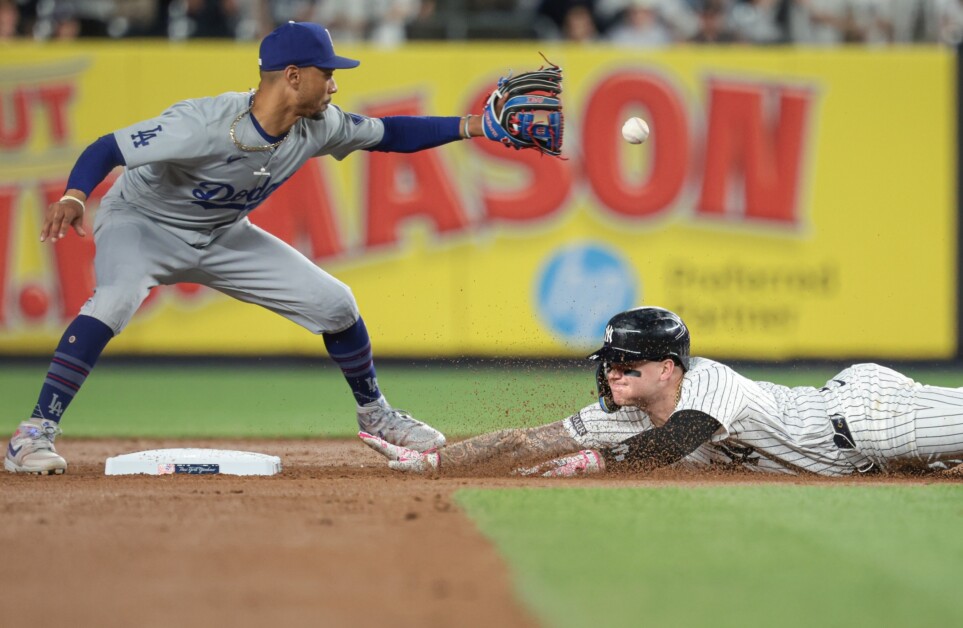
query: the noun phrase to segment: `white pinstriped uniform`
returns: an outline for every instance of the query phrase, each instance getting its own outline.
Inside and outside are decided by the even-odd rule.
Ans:
[[[963,458],[963,389],[926,386],[890,369],[874,364],[858,364],[844,370],[821,388],[785,386],[749,380],[723,364],[703,358],[692,358],[683,382],[678,410],[697,410],[712,416],[723,426],[703,445],[678,464],[688,466],[737,463],[756,470],[787,473],[804,471],[829,476],[848,475],[875,465],[880,469],[923,468],[945,461],[955,462]],[[610,415],[594,404],[563,421],[570,435],[584,448],[609,448],[653,426],[645,412],[626,407]],[[840,449],[834,442],[835,433],[830,418],[835,415],[845,418],[853,438],[855,449]]]

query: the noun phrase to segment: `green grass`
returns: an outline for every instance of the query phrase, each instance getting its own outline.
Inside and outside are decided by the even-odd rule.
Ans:
[[[762,486],[613,489],[525,489],[494,491],[462,490],[455,497],[509,561],[520,594],[551,627],[659,626],[671,627],[777,626],[781,628],[821,626],[913,626],[962,625],[963,597],[959,595],[959,570],[963,560],[963,486],[778,486]]]
[[[963,561],[963,486],[892,487],[828,486],[780,486],[595,490],[564,488],[458,492],[457,499],[509,561],[521,596],[550,627],[658,626],[662,627],[733,626],[826,627],[956,625],[963,623],[963,597],[957,594],[958,571]],[[119,366],[105,361],[91,376],[62,422],[69,437],[354,437],[354,402],[338,370],[325,363],[315,367]],[[475,434],[510,426],[535,425],[559,419],[594,400],[594,370],[517,365],[503,368],[468,363],[443,366],[380,366],[378,378],[389,399],[454,436]],[[0,411],[11,428],[34,405],[46,365],[0,366]],[[741,369],[746,376],[791,385],[820,385],[839,369]],[[928,383],[953,386],[963,384],[963,374],[954,371],[907,369],[906,373]]]
[[[94,371],[64,416],[63,425],[68,436],[191,437],[352,437],[357,433],[354,400],[338,369],[326,365],[315,368],[266,366],[262,368],[103,366]],[[483,366],[429,367],[384,366],[378,369],[379,383],[393,405],[407,410],[454,436],[480,433],[511,425],[535,425],[556,420],[593,401],[593,373],[589,370],[520,368],[505,371]],[[11,425],[31,412],[47,367],[39,365],[28,367],[0,367],[0,415]]]
[[[69,437],[88,436],[177,437],[350,437],[356,433],[353,399],[338,370],[322,359],[318,367],[266,365],[262,367],[245,367],[113,365],[105,361],[92,374],[66,414],[63,425]],[[476,434],[511,426],[532,426],[557,420],[594,401],[594,371],[589,364],[584,368],[533,366],[522,363],[509,367],[457,363],[449,365],[408,366],[384,365],[378,368],[379,382],[391,402],[454,436]],[[11,425],[31,412],[47,366],[37,363],[30,366],[0,366],[0,414]],[[800,369],[745,369],[745,375],[792,385],[820,385],[838,369]],[[956,372],[924,371],[910,373],[930,383],[959,386],[963,377]]]

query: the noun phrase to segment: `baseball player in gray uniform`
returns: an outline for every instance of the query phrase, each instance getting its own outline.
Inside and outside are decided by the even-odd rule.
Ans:
[[[857,473],[944,469],[963,460],[963,389],[927,386],[878,364],[858,364],[842,371],[821,387],[789,387],[747,379],[718,361],[690,356],[690,333],[680,316],[659,307],[640,307],[616,315],[607,324],[603,346],[588,358],[596,363],[600,401],[556,423],[530,429],[506,430],[456,443],[428,453],[409,451],[363,433],[364,442],[389,458],[391,468],[413,472],[463,471],[487,464],[489,469],[556,476],[612,470],[641,471],[672,464],[688,466],[736,465],[753,470],[791,474],[810,473],[827,476],[847,476]]]
[[[340,366],[356,400],[359,427],[411,450],[431,449],[446,443],[443,434],[388,404],[378,387],[369,337],[351,290],[290,246],[252,224],[247,216],[312,157],[330,155],[339,160],[357,150],[412,152],[483,134],[480,116],[371,118],[343,111],[331,102],[337,90],[334,71],[357,67],[360,62],[336,55],[328,30],[316,24],[291,22],[276,29],[260,43],[260,82],[257,90],[178,102],[156,117],[100,137],[84,151],[71,172],[64,197],[47,208],[40,239],[56,243],[71,228],[85,237],[83,218],[87,197],[116,165],[126,169],[103,199],[94,223],[96,291],[64,334],[55,352],[31,418],[19,424],[6,451],[5,468],[12,472],[62,474],[68,465],[53,447],[60,420],[111,338],[122,332],[152,287],[188,281],[206,285],[242,301],[261,305],[322,336],[330,357]]]

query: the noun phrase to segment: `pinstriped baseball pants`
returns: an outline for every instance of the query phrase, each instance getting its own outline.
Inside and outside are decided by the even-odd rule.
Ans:
[[[885,469],[908,467],[924,468],[941,461],[957,461],[963,459],[963,388],[950,388],[925,385],[891,369],[875,364],[857,364],[834,377],[834,381],[846,384],[834,386],[833,391],[852,432],[858,449]]]

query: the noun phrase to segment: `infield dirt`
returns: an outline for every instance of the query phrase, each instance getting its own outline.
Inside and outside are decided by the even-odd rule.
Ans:
[[[0,577],[0,598],[6,623],[38,627],[93,626],[191,627],[196,626],[478,626],[507,628],[537,626],[538,622],[515,596],[507,564],[452,501],[452,493],[463,487],[650,485],[674,482],[826,482],[818,478],[783,478],[742,473],[708,475],[663,471],[647,478],[581,478],[566,480],[511,478],[430,478],[406,476],[388,470],[378,455],[355,441],[237,441],[74,440],[57,444],[70,465],[67,475],[51,477],[0,474],[0,545],[3,567]],[[285,470],[274,477],[198,476],[104,476],[104,461],[111,455],[168,447],[204,447],[253,451],[281,456]],[[906,482],[961,481],[958,474],[934,478],[855,478],[856,482]]]

